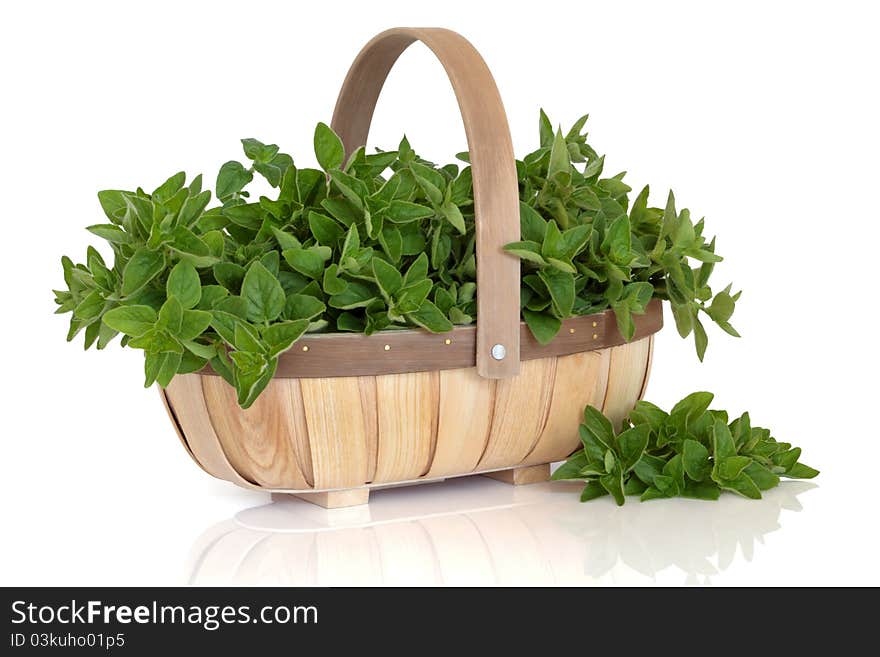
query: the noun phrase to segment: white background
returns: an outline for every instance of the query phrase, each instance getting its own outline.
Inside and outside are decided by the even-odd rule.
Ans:
[[[877,327],[880,152],[877,15],[869,2],[791,3],[477,2],[153,2],[6,2],[0,16],[2,75],[0,180],[3,186],[2,442],[0,584],[361,583],[555,583],[880,584],[877,562]],[[67,317],[54,317],[50,290],[62,284],[59,257],[67,253],[79,261],[92,237],[83,227],[103,220],[94,192],[106,188],[153,187],[180,168],[212,178],[222,161],[240,157],[238,138],[251,136],[279,143],[299,164],[310,165],[312,130],[317,120],[329,121],[338,86],[360,45],[383,28],[404,25],[444,25],[465,34],[484,54],[502,91],[518,156],[536,147],[538,107],[565,126],[590,111],[591,142],[636,188],[649,181],[658,205],[672,185],[680,202],[706,221],[726,261],[716,269],[717,282],[746,290],[734,318],[741,341],[714,331],[702,366],[670,325],[657,340],[649,399],[666,406],[694,389],[715,390],[717,407],[750,411],[754,422],[804,448],[804,461],[823,471],[814,485],[787,484],[757,503],[726,497],[717,504],[664,500],[617,510],[607,499],[580,506],[572,489],[560,483],[513,492],[492,481],[464,482],[374,494],[373,516],[388,522],[365,530],[363,512],[332,517],[298,502],[234,516],[269,499],[209,478],[195,467],[180,447],[154,389],[141,389],[141,355],[117,348],[83,353],[81,343],[65,344]],[[441,162],[465,147],[463,131],[443,71],[423,47],[412,47],[393,71],[377,110],[370,143],[393,148],[404,129],[419,153]],[[319,533],[281,531],[331,523],[337,528]]]

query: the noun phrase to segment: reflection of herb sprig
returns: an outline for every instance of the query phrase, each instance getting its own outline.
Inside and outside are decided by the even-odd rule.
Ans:
[[[801,449],[775,440],[768,429],[752,427],[748,412],[728,424],[728,412],[708,409],[713,397],[710,392],[696,392],[684,398],[668,414],[650,402],[639,401],[621,431],[615,434],[611,423],[602,413],[591,406],[586,407],[580,432],[583,448],[571,456],[553,475],[554,479],[578,479],[587,481],[580,500],[585,501],[611,494],[619,506],[624,504],[626,495],[641,495],[641,501],[679,496],[708,500],[718,499],[722,490],[729,490],[748,498],[761,499],[761,491],[778,486],[781,477],[809,479],[819,475],[818,471],[799,462]]]
[[[362,147],[346,159],[341,141],[328,126],[319,123],[313,138],[319,169],[295,167],[292,157],[254,139],[241,140],[249,166],[233,160],[222,165],[214,186],[219,205],[209,208],[212,192],[202,189],[201,175],[188,184],[183,171],[172,176],[152,192],[105,190],[97,195],[109,222],[88,229],[108,242],[114,256],[111,264],[90,246],[84,265],[62,257],[66,289],[56,291],[57,312],[72,312],[68,340],[84,331],[86,349],[95,343],[100,350],[121,333],[121,344],[144,350],[146,385],[167,385],[176,373],[196,372],[208,364],[237,389],[239,404],[247,408],[270,382],[281,354],[306,332],[343,331],[367,333],[415,326],[439,333],[476,320],[475,225],[471,167],[452,164],[440,167],[418,157],[404,137],[396,151],[367,154]],[[647,187],[630,207],[622,174],[601,179],[604,160],[586,142],[583,118],[565,135],[554,133],[542,111],[539,149],[517,162],[521,203],[522,240],[505,248],[522,259],[522,315],[533,333],[542,344],[554,338],[564,318],[613,308],[620,330],[628,340],[634,335],[633,314],[642,313],[652,296],[669,300],[680,334],[694,333],[700,359],[706,348],[706,334],[697,316],[702,311],[735,336],[728,322],[738,296],[728,288],[713,297],[707,282],[718,256],[702,236],[703,221],[693,224],[687,211],[676,212],[672,196],[665,210],[647,207]],[[253,200],[246,188],[258,173],[276,193]],[[691,270],[689,257],[704,263]]]

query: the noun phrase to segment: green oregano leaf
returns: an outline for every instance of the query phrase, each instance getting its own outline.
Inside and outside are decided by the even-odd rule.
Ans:
[[[180,261],[171,269],[166,284],[166,295],[176,297],[183,307],[187,309],[197,306],[201,298],[202,291],[198,273],[193,265],[186,261]]]
[[[561,320],[558,318],[546,312],[539,312],[523,309],[522,313],[526,323],[536,340],[542,345],[549,344],[558,333],[561,327]]]
[[[316,156],[321,167],[326,171],[333,169],[337,169],[342,166],[344,157],[344,150],[342,142],[332,129],[324,123],[318,123],[314,135],[314,147]]]
[[[126,264],[123,273],[121,293],[125,296],[132,296],[141,290],[165,268],[165,261],[163,253],[142,247],[135,252]]]
[[[158,318],[156,311],[152,307],[141,305],[130,305],[117,307],[105,313],[102,319],[107,326],[117,331],[133,337],[139,337],[145,334],[148,330],[152,329]]]
[[[242,284],[242,296],[247,304],[247,315],[249,320],[256,322],[269,322],[275,320],[284,309],[286,300],[283,288],[277,278],[260,262],[253,262],[248,269]]]
[[[236,161],[227,161],[221,168],[218,174],[216,184],[216,193],[218,198],[223,201],[240,192],[253,179],[253,174],[249,171],[240,163]]]

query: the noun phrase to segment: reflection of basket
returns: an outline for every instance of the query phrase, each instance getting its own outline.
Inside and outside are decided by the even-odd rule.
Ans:
[[[683,572],[689,584],[706,583],[736,562],[751,561],[766,535],[780,528],[781,510],[800,511],[800,495],[816,487],[813,483],[791,480],[768,492],[761,504],[730,494],[712,505],[682,499],[617,507],[610,498],[590,503],[587,510],[578,501],[579,484],[567,481],[516,489],[474,478],[441,485],[381,492],[369,506],[332,512],[289,500],[247,509],[204,531],[193,546],[187,563],[188,584],[216,586],[381,586],[496,585],[509,586],[681,584]],[[742,577],[734,568],[729,577]],[[761,558],[773,558],[771,550]]]
[[[477,325],[437,336],[420,330],[384,332],[370,336],[343,334],[309,335],[281,358],[276,377],[248,411],[238,408],[233,389],[211,371],[177,376],[163,394],[180,436],[197,463],[211,474],[246,487],[296,493],[325,506],[342,506],[367,502],[369,487],[499,470],[513,470],[498,476],[515,484],[548,477],[550,462],[563,459],[578,445],[577,426],[583,406],[591,403],[619,422],[643,392],[648,374],[653,334],[663,325],[660,302],[652,301],[646,314],[636,318],[636,340],[626,345],[610,312],[567,320],[556,340],[542,348],[519,321],[520,264],[501,247],[519,239],[519,205],[515,163],[505,114],[493,78],[476,50],[464,38],[449,30],[400,28],[384,32],[371,41],[357,57],[341,90],[332,123],[349,153],[365,143],[375,104],[389,70],[404,49],[417,39],[426,44],[443,63],[457,96],[467,134],[474,184],[478,298]]]

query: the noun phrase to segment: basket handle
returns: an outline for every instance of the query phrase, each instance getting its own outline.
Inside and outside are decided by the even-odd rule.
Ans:
[[[390,70],[403,51],[416,40],[421,41],[436,55],[445,69],[457,98],[466,133],[472,170],[476,224],[477,299],[476,364],[478,375],[488,378],[507,378],[518,374],[520,365],[520,265],[517,259],[503,250],[503,245],[520,239],[519,198],[515,160],[505,111],[494,80],[486,64],[475,48],[462,36],[452,31],[439,28],[394,28],[378,34],[363,48],[354,61],[341,88],[331,125],[343,142],[347,156],[366,143],[372,117],[380,92]]]

